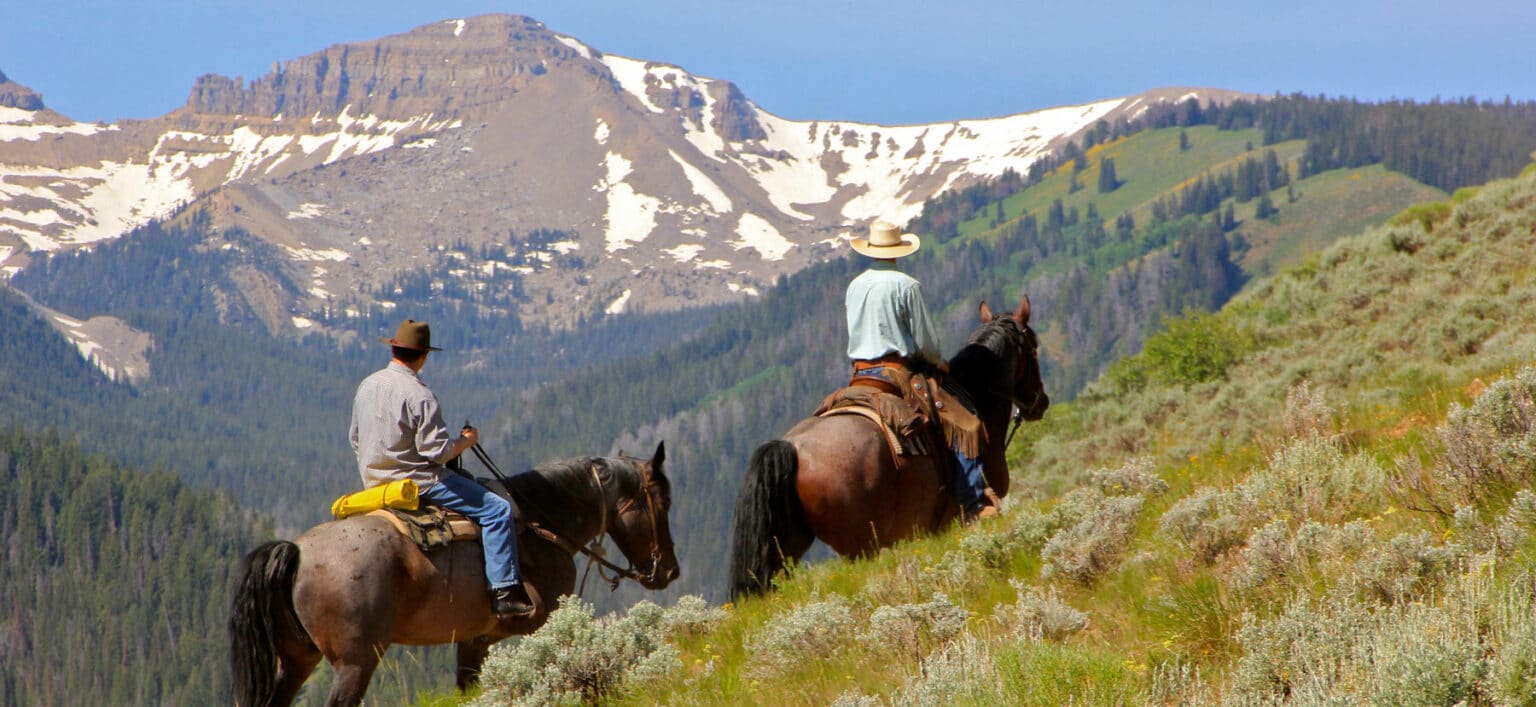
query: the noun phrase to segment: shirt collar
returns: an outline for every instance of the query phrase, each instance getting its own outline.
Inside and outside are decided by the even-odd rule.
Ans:
[[[390,370],[408,375],[414,378],[419,378],[418,374],[410,368],[392,359],[386,369]]]
[[[893,260],[875,260],[870,265],[868,269],[871,270],[894,271],[898,271],[898,263]]]

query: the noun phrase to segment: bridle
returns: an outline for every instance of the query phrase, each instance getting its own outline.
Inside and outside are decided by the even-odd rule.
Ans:
[[[628,578],[642,584],[653,581],[659,569],[661,554],[660,539],[660,522],[657,515],[652,490],[661,484],[653,477],[650,462],[629,457],[620,457],[639,466],[642,472],[640,492],[645,497],[648,517],[651,524],[650,571],[643,574],[634,568],[632,560],[629,567],[620,567],[605,558],[601,550],[601,543],[609,528],[606,487],[598,468],[603,465],[602,459],[594,459],[589,468],[597,491],[598,505],[601,510],[600,529],[590,546],[584,546],[535,521],[526,523],[535,534],[573,554],[579,553],[588,557],[587,571],[595,564],[600,565],[599,575],[610,583],[611,591],[616,590],[623,579]],[[470,448],[480,462],[491,471],[509,492],[512,486],[479,444]],[[625,498],[614,513],[622,515],[636,502],[633,496]],[[584,590],[587,572],[583,572],[581,586]],[[612,577],[603,574],[603,567],[612,572]]]
[[[597,551],[586,548],[581,549],[589,558],[616,573],[616,577],[610,578],[599,573],[616,590],[622,578],[627,577],[643,584],[653,581],[660,566],[662,550],[660,543],[660,527],[653,490],[661,484],[654,478],[649,461],[626,457],[620,457],[640,467],[642,474],[639,494],[645,498],[647,515],[651,527],[649,555],[650,569],[644,575],[635,569],[631,560],[629,568],[619,568],[600,556]],[[598,463],[594,462],[591,468],[594,480],[598,487],[601,507],[603,508],[602,527],[594,542],[599,545],[608,528],[607,506],[605,488],[597,470]],[[635,496],[627,496],[615,510],[615,514],[622,515],[636,503]]]
[[[1010,316],[1004,315],[993,320],[1007,337],[1017,357],[1027,354],[1035,356],[1038,366],[1038,340],[1026,324],[1022,324]],[[1012,405],[1011,420],[1011,429],[1005,437],[1004,449],[1011,446],[1012,439],[1024,420],[1024,411],[1034,406],[1039,400],[1044,391],[1043,386],[1036,389],[1033,397],[1025,406],[1015,396],[1016,388],[1011,388],[1007,391],[987,390],[981,392],[989,397],[1006,401]],[[1017,371],[1017,362],[1013,367]]]

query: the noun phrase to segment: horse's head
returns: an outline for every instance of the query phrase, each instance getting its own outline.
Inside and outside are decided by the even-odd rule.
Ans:
[[[1013,364],[1004,373],[1008,380],[1004,384],[1022,419],[1033,421],[1041,419],[1049,405],[1049,398],[1044,388],[1038,356],[1038,338],[1029,325],[1031,306],[1026,294],[1014,313],[999,315],[994,313],[984,300],[978,309],[984,330],[975,339],[983,338],[988,330],[993,329],[1001,333],[997,354]]]
[[[665,453],[663,441],[658,447],[650,460],[624,459],[634,470],[630,479],[621,485],[615,515],[609,526],[609,535],[639,574],[638,581],[648,589],[662,589],[679,576],[680,572],[668,523],[668,513],[671,503],[670,483],[663,471]]]

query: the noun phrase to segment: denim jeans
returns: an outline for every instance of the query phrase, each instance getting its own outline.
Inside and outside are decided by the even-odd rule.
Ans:
[[[516,542],[514,517],[511,504],[479,483],[449,472],[437,482],[419,492],[421,502],[461,513],[474,521],[480,528],[487,578],[492,589],[499,589],[520,584],[520,569]]]
[[[970,458],[957,451],[954,454],[956,461],[952,486],[952,493],[958,505],[967,513],[974,513],[980,509],[983,504],[987,483],[980,458]]]

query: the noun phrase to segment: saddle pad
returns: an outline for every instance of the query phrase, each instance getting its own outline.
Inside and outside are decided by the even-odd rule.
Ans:
[[[438,547],[443,547],[454,541],[479,539],[480,528],[465,516],[436,507],[424,507],[413,511],[389,508],[372,511],[366,515],[380,516],[386,519],[400,532],[409,538],[425,552]]]

